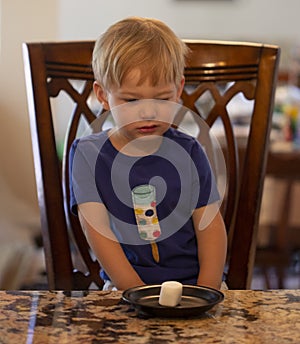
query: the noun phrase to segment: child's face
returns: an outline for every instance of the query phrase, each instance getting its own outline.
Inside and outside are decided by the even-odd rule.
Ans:
[[[174,115],[174,105],[172,110],[172,103],[178,103],[180,98],[184,82],[183,77],[179,87],[172,83],[160,83],[154,87],[148,78],[143,83],[139,84],[140,78],[140,73],[138,69],[134,69],[124,78],[121,87],[113,86],[108,90],[104,90],[99,84],[95,83],[94,88],[96,95],[98,99],[106,110],[112,109],[112,113],[117,126],[120,132],[127,137],[127,140],[131,140],[146,136],[155,135],[161,136],[171,125]],[[130,102],[129,106],[119,106]],[[144,100],[141,102],[134,102],[138,100]]]

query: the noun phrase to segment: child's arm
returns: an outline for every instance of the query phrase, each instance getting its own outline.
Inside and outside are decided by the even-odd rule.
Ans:
[[[221,285],[227,250],[227,236],[225,226],[221,215],[217,208],[217,204],[213,204],[196,209],[193,214],[193,222],[194,224],[198,247],[198,256],[200,267],[200,271],[198,277],[197,284],[214,288],[219,289]]]
[[[110,228],[109,220],[106,208],[102,203],[90,202],[88,203],[80,204],[78,207],[78,211],[80,222],[88,242],[91,247],[101,266],[106,272],[117,289],[121,290],[145,284],[140,278],[129,262],[120,245]]]

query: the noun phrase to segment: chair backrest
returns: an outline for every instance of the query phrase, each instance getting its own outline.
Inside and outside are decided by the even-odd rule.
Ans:
[[[214,128],[216,124],[222,127],[222,147],[224,151],[227,173],[227,186],[222,211],[230,240],[228,266],[227,285],[233,289],[246,289],[250,287],[256,244],[256,236],[266,163],[273,104],[280,51],[277,46],[249,43],[212,41],[186,41],[192,52],[185,71],[186,86],[182,96],[183,104],[204,119],[208,126]],[[93,78],[91,59],[94,41],[77,41],[79,42],[23,43],[23,50],[34,160],[43,240],[49,289],[88,289],[94,282],[98,288],[103,283],[99,276],[99,264],[94,258],[80,227],[78,219],[70,213],[69,207],[68,172],[68,153],[71,145],[84,123],[92,123],[101,109],[95,107],[92,90]],[[242,145],[239,147],[234,124],[243,118],[249,120],[249,131]],[[234,107],[233,99],[242,95],[251,105],[247,116],[236,116],[237,110],[243,112],[243,104],[236,102]],[[59,134],[59,123],[66,123],[63,154],[58,154],[61,143],[57,138]],[[68,105],[60,107],[54,99],[63,96]],[[176,125],[180,126],[185,114],[181,114],[176,120]],[[105,125],[105,117],[100,125]],[[231,116],[230,111],[236,112]]]

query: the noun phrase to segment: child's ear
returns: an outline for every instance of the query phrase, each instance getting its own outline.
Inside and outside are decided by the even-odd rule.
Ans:
[[[185,78],[186,77],[182,76],[180,84],[177,90],[177,101],[180,101],[181,96],[184,86],[185,82]]]
[[[104,110],[109,110],[109,105],[107,100],[107,96],[106,92],[102,86],[96,81],[93,84],[93,89],[97,99],[102,105]]]

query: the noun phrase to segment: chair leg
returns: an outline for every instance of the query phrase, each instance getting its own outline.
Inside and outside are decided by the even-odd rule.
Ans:
[[[289,221],[291,210],[291,201],[293,180],[288,179],[282,203],[280,216],[278,228],[276,235],[275,244],[277,248],[279,253],[281,253],[284,259],[283,265],[277,267],[278,285],[279,290],[284,288],[285,274],[285,269],[289,263],[290,258],[289,241]]]
[[[266,267],[263,268],[263,273],[265,280],[265,285],[266,289],[271,289],[271,285],[269,276],[268,272],[268,268]]]
[[[278,229],[276,237],[276,245],[280,250],[288,252],[289,248],[288,235],[288,230],[289,226],[288,225],[290,216],[291,208],[291,202],[292,190],[293,180],[288,180],[282,203]]]
[[[277,270],[278,282],[278,289],[284,289],[285,273],[285,271],[283,267],[279,267]]]
[[[288,180],[284,192],[280,210],[278,225],[274,227],[272,226],[271,230],[274,234],[273,238],[271,238],[270,247],[257,252],[257,262],[261,269],[263,276],[266,289],[270,289],[274,288],[283,289],[285,286],[286,268],[290,265],[291,256],[289,238],[289,221],[291,210],[291,201],[293,180]],[[272,275],[275,271],[275,281]]]

